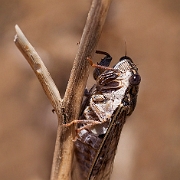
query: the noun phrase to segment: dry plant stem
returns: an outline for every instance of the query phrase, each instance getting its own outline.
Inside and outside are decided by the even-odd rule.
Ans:
[[[67,123],[78,118],[80,110],[82,98],[83,96],[89,73],[89,63],[86,58],[90,56],[93,57],[94,52],[100,37],[102,30],[107,14],[111,1],[112,0],[93,0],[87,19],[86,23],[80,43],[78,52],[75,58],[69,81],[67,87],[63,101],[64,115]],[[72,128],[67,128],[67,132],[63,137],[62,141],[66,141],[63,148],[66,155],[63,152],[63,157],[62,157],[59,171],[58,180],[62,179],[69,180],[71,176],[63,176],[66,175],[71,175],[67,173],[70,173],[72,168],[73,148],[73,144],[72,139],[75,137],[72,137]],[[67,169],[63,168],[64,164],[66,164],[66,168]],[[72,177],[73,180],[76,178]],[[56,180],[55,178],[51,180]]]
[[[62,101],[58,90],[47,69],[39,56],[35,50],[24,35],[18,26],[16,25],[15,27],[17,35],[15,37],[15,43],[18,48],[24,56],[32,68],[39,80],[45,92],[45,93],[49,99],[58,117],[58,123],[57,136],[54,154],[56,155],[54,159],[56,159],[56,161],[60,162],[61,146],[63,146],[59,143],[61,143],[60,138],[63,131],[62,128],[63,120],[61,111]],[[53,166],[56,168],[55,172],[59,172],[59,166]]]
[[[80,43],[79,48],[79,50],[76,56],[73,67],[71,73],[69,81],[64,98],[63,105],[64,103],[65,110],[67,110],[73,113],[72,116],[75,116],[72,118],[78,118],[79,110],[80,110],[81,102],[84,91],[89,73],[89,62],[87,61],[87,57],[91,57],[93,56],[95,47],[96,47],[100,37],[102,30],[103,25],[110,5],[111,0],[93,0],[90,11],[88,15],[86,23]],[[69,117],[67,121],[72,121]]]
[[[35,50],[24,35],[18,26],[17,24],[15,27],[17,35],[15,37],[14,41],[16,45],[21,52],[24,56],[34,71],[40,82],[46,94],[50,101],[58,116],[59,117],[58,111],[59,113],[60,111],[60,105],[62,102],[59,92],[55,84],[43,62]]]
[[[34,71],[43,87],[43,88],[58,116],[59,123],[58,125],[56,142],[53,161],[51,176],[51,180],[70,180],[71,178],[72,165],[73,155],[73,140],[72,132],[74,131],[72,127],[68,128],[62,128],[62,123],[66,123],[70,122],[75,119],[78,119],[81,103],[84,91],[89,73],[89,63],[86,58],[90,56],[92,57],[96,48],[109,7],[112,0],[93,0],[80,43],[78,52],[75,59],[73,66],[68,84],[63,101],[62,101],[59,93],[47,69],[34,49],[25,37],[17,25],[16,28],[17,34],[15,38],[15,42],[17,46],[29,63]]]

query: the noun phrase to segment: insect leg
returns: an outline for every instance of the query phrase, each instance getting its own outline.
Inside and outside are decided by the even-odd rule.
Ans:
[[[87,59],[92,67],[98,68],[106,70],[110,70],[117,71],[117,69],[112,68],[105,66],[100,65],[98,64],[94,64],[91,58],[89,57],[87,57]]]
[[[86,124],[90,124],[91,126],[94,125],[101,124],[105,122],[106,121],[99,122],[101,121],[91,120],[83,119],[85,120],[74,120],[69,123],[65,124],[63,124],[64,127],[68,127],[74,124],[80,124],[78,123]],[[84,128],[86,126],[85,124]]]

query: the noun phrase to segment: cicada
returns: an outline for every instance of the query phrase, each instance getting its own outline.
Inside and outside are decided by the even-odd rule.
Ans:
[[[77,137],[75,141],[75,153],[76,159],[78,163],[79,172],[81,179],[86,180],[106,180],[110,179],[111,171],[112,173],[113,164],[121,131],[126,120],[126,117],[131,115],[135,108],[136,104],[138,91],[141,78],[138,73],[138,69],[130,57],[126,56],[121,57],[117,64],[112,68],[108,67],[112,59],[112,58],[108,53],[101,51],[97,51],[98,54],[104,54],[105,56],[97,65],[93,64],[91,65],[96,67],[93,74],[96,82],[93,86],[89,91],[82,105],[82,111],[80,117],[78,121]]]

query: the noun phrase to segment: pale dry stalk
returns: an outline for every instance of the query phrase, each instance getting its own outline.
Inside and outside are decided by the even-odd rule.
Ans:
[[[39,80],[56,113],[58,117],[58,122],[57,135],[54,154],[52,169],[51,174],[51,180],[66,180],[75,179],[71,175],[72,168],[73,154],[73,137],[74,127],[65,128],[61,125],[66,122],[70,122],[75,119],[78,119],[79,113],[81,107],[81,103],[84,91],[87,81],[89,73],[89,64],[87,60],[89,56],[93,57],[94,52],[100,37],[110,4],[112,0],[93,0],[87,19],[86,23],[80,43],[78,52],[75,58],[69,81],[67,87],[63,101],[61,98],[58,90],[47,69],[39,56],[35,50],[32,46],[28,41],[18,26],[16,24],[16,30],[15,43],[26,59],[35,73]]]

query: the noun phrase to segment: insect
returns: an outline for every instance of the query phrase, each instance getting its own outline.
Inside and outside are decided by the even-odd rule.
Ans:
[[[108,53],[101,51],[96,51],[96,53],[105,55],[105,57],[96,65],[92,63],[95,68],[93,75],[96,83],[90,90],[87,96],[82,105],[82,111],[80,114],[80,120],[77,120],[78,127],[77,132],[77,138],[75,141],[75,153],[78,164],[81,177],[84,180],[109,180],[112,171],[113,163],[121,131],[126,120],[127,116],[131,115],[135,108],[139,86],[141,79],[136,66],[130,57],[126,56],[121,57],[118,63],[112,68],[108,67],[112,59],[112,58]]]

